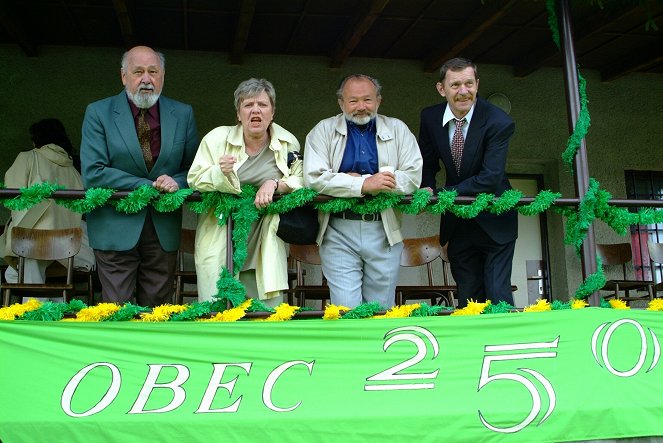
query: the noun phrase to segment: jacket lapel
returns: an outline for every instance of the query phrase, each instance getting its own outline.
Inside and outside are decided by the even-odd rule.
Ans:
[[[464,144],[459,177],[465,177],[474,167],[473,162],[480,157],[476,154],[480,146],[481,135],[485,124],[485,104],[481,98],[478,98],[475,108],[468,130],[466,139]]]
[[[177,124],[177,120],[174,114],[174,108],[167,98],[161,97],[159,100],[160,126],[161,130],[161,145],[159,155],[152,171],[159,170],[162,166],[170,157],[174,142]]]
[[[131,156],[138,167],[147,173],[147,170],[138,139],[135,123],[127,99],[126,94],[124,91],[115,97],[113,105],[113,120],[120,136],[124,141],[123,145],[127,148],[128,154]]]
[[[440,158],[443,160],[444,164],[453,164],[453,160],[451,156],[448,133],[448,127],[442,125],[445,110],[447,105],[445,104],[439,106],[434,116],[434,123],[431,125],[434,129],[434,146],[437,146]]]

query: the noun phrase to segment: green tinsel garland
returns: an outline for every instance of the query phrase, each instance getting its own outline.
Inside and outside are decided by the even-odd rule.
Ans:
[[[504,301],[500,301],[499,303],[495,304],[488,304],[484,310],[483,314],[493,314],[508,313],[515,309],[515,307]]]
[[[537,215],[544,212],[550,208],[555,200],[562,197],[561,193],[555,192],[548,190],[543,190],[536,195],[534,201],[531,203],[526,205],[520,206],[516,208],[519,213],[526,216],[530,216]]]
[[[178,313],[172,315],[169,320],[172,321],[192,321],[210,314],[212,311],[212,303],[208,301],[202,302],[195,302],[191,303],[185,311]]]
[[[3,201],[4,206],[8,209],[16,211],[21,211],[26,210],[46,199],[50,198],[54,191],[65,189],[65,188],[56,184],[52,184],[47,182],[39,183],[26,188],[20,188],[21,195],[8,200]]]
[[[341,318],[346,319],[354,319],[365,318],[374,316],[378,312],[385,310],[376,302],[371,302],[362,304],[342,315]]]
[[[85,199],[73,200],[55,199],[57,204],[67,208],[72,211],[83,214],[91,211],[106,204],[115,191],[114,189],[95,188],[91,188],[85,191]]]
[[[595,292],[599,291],[606,283],[606,279],[604,274],[603,267],[601,259],[597,256],[596,258],[597,262],[597,271],[594,273],[588,276],[578,288],[574,294],[574,298],[579,299],[585,299]]]
[[[421,302],[419,308],[412,311],[410,317],[426,317],[439,315],[441,312],[448,311],[452,311],[453,309],[452,307],[436,305],[431,306],[424,302]]]
[[[117,201],[110,201],[109,203],[115,206],[117,211],[129,214],[137,213],[144,209],[150,202],[152,200],[158,197],[161,193],[156,189],[149,185],[142,185],[135,190],[129,193],[124,199]]]
[[[189,188],[180,189],[172,193],[161,193],[157,200],[152,203],[153,207],[159,212],[172,212],[178,209],[183,205],[186,200],[193,192],[193,190]]]
[[[150,311],[150,308],[138,306],[131,303],[125,303],[119,310],[109,317],[103,321],[128,321],[134,319],[138,314]]]
[[[21,320],[36,321],[59,321],[68,313],[75,313],[88,306],[84,302],[74,299],[67,303],[56,303],[49,301],[43,303],[38,309],[27,312],[19,319]]]
[[[396,207],[398,210],[405,214],[416,215],[424,211],[428,205],[431,199],[431,195],[428,191],[423,189],[419,189],[412,194],[410,204],[399,203]]]
[[[546,190],[539,192],[531,204],[520,206],[515,206],[522,193],[516,189],[506,192],[497,200],[490,194],[480,194],[472,205],[459,205],[454,203],[457,191],[443,191],[438,194],[438,202],[430,205],[430,194],[425,190],[418,190],[412,196],[410,203],[403,203],[400,195],[384,193],[362,200],[355,198],[335,198],[326,202],[312,203],[317,209],[330,212],[352,209],[360,213],[374,213],[392,207],[409,214],[417,214],[424,211],[434,214],[442,214],[448,211],[464,218],[473,218],[482,211],[501,213],[515,208],[519,213],[527,216],[536,215],[550,209],[555,200],[562,194]],[[191,210],[199,214],[213,211],[222,227],[231,216],[234,220],[233,241],[234,248],[233,263],[236,273],[241,269],[247,256],[247,239],[252,223],[264,214],[282,213],[311,202],[317,195],[314,190],[303,188],[286,195],[266,208],[258,211],[254,204],[256,188],[247,185],[239,195],[211,192],[201,194],[201,201],[188,203]],[[619,234],[624,235],[632,224],[654,224],[663,222],[663,212],[647,208],[634,213],[610,205],[611,194],[600,188],[598,181],[590,178],[590,186],[578,209],[552,207],[555,211],[567,218],[565,243],[573,245],[578,255],[589,227],[598,217]],[[111,189],[93,188],[86,191],[84,199],[73,200],[55,199],[57,203],[82,214],[108,203],[113,203],[118,211],[133,213],[151,204],[159,211],[166,212],[178,209],[192,192],[189,188],[170,194],[162,194],[146,184],[121,200],[108,202],[115,191]],[[46,199],[62,187],[56,184],[43,183],[20,189],[21,195],[11,199],[1,199],[2,203],[10,210],[26,210]],[[220,292],[217,296],[221,302],[229,302],[235,307],[245,299],[246,293],[242,285],[224,268],[217,283]],[[602,271],[587,279],[576,292],[576,298],[584,298],[596,288],[600,288],[603,280]]]
[[[551,304],[551,310],[565,310],[572,309],[571,302],[569,301],[563,302],[559,300],[553,300]]]

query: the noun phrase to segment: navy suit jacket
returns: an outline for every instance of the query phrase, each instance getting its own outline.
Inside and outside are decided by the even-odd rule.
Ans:
[[[512,119],[499,108],[478,97],[467,133],[462,156],[460,173],[457,173],[451,154],[448,127],[441,125],[447,103],[438,104],[424,109],[421,113],[420,131],[418,140],[423,159],[422,186],[436,189],[436,175],[440,168],[440,159],[444,165],[446,172],[446,185],[436,191],[456,189],[459,196],[475,196],[481,193],[492,193],[499,197],[504,191],[511,189],[505,170],[509,141],[515,131],[515,125]],[[517,239],[517,214],[514,210],[498,216],[487,212],[480,213],[474,220],[496,243],[503,244]],[[448,213],[441,216],[440,233],[440,241],[443,245],[453,236],[456,226],[464,221]]]
[[[152,169],[148,172],[141,150],[133,117],[125,94],[123,90],[120,94],[92,103],[87,107],[82,127],[81,160],[83,182],[86,188],[98,187],[132,191],[142,185],[151,185],[156,178],[165,174],[175,179],[181,189],[188,187],[186,177],[199,143],[196,125],[191,106],[160,96],[159,101],[161,144],[160,153]],[[149,209],[162,248],[166,251],[176,251],[179,245],[182,215],[181,209],[166,213],[157,212],[151,206],[133,214],[125,214],[117,211],[109,204],[89,212],[87,216],[90,246],[95,249],[110,251],[125,251],[134,247],[138,241]]]

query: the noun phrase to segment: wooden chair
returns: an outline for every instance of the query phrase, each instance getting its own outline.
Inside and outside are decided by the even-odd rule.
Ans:
[[[82,298],[86,299],[87,306],[92,306],[95,304],[94,299],[94,279],[96,272],[96,268],[93,267],[89,270],[75,268],[73,272],[73,279],[74,289],[71,297]],[[65,283],[67,276],[67,268],[57,261],[51,264],[46,270],[46,283]]]
[[[288,291],[288,303],[293,304],[296,298],[298,306],[305,306],[306,299],[321,300],[321,309],[324,309],[325,301],[330,300],[330,293],[324,276],[321,271],[321,285],[307,285],[304,278],[305,274],[304,264],[321,266],[321,261],[319,253],[319,248],[317,244],[305,245],[299,245],[289,244],[290,251],[289,254],[290,259],[294,262],[296,274],[296,281],[294,287]]]
[[[631,262],[632,258],[632,249],[630,243],[620,243],[616,244],[596,244],[597,255],[601,258],[604,266],[621,266],[622,270],[622,279],[611,279],[599,290],[604,291],[610,291],[612,294],[606,297],[613,297],[628,302],[636,300],[649,299],[653,299],[653,292],[651,282],[637,280],[627,279],[627,264]],[[646,295],[631,295],[629,291],[647,291]]]
[[[63,297],[63,302],[68,302],[69,295],[74,291],[73,275],[74,271],[74,256],[80,251],[82,232],[79,227],[64,229],[43,230],[14,227],[12,231],[12,250],[18,258],[18,283],[4,283],[0,284],[3,294],[3,306],[8,306],[13,291],[15,295],[28,296],[39,294],[48,296]],[[66,275],[64,282],[57,282],[40,284],[30,283],[24,283],[24,273],[25,259],[48,260],[67,260]]]
[[[185,260],[185,254],[193,258],[195,251],[195,230],[189,229],[182,229],[180,243],[177,254],[177,264],[175,274],[175,288],[173,300],[174,304],[183,304],[184,297],[199,297],[196,289],[184,290],[184,284],[197,285],[197,277],[195,269],[187,268]]]
[[[429,237],[404,239],[404,247],[401,257],[401,267],[410,267],[427,266],[427,285],[407,286],[401,285],[396,287],[396,304],[401,305],[409,299],[429,299],[432,304],[444,304],[454,308],[454,294],[457,290],[457,286],[449,284],[447,247],[439,245],[439,234]],[[433,276],[433,262],[439,258],[442,262],[442,285],[436,285]]]
[[[656,265],[663,266],[663,243],[656,243],[649,241],[648,246],[650,261],[652,277],[652,284],[651,288],[652,292],[652,297],[658,297],[658,291],[663,291],[663,281],[659,281],[657,277],[658,273]]]

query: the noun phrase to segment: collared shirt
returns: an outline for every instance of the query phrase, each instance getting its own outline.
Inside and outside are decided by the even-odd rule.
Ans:
[[[346,145],[342,160],[338,172],[354,172],[361,175],[370,174],[374,174],[378,172],[378,158],[376,138],[377,133],[375,119],[371,119],[366,125],[358,125],[346,119],[348,131],[348,136]]]
[[[157,100],[157,103],[148,109],[145,115],[145,118],[151,130],[151,138],[150,147],[155,164],[160,153],[161,141],[160,120],[159,103]],[[127,98],[134,120],[137,132],[140,108],[136,107],[134,103]]]
[[[462,128],[463,138],[466,139],[471,120],[476,104],[476,102],[471,108],[469,112],[463,117],[466,121]],[[452,120],[456,119],[455,115],[452,112],[448,104],[447,104],[443,118],[442,125],[444,126]],[[448,130],[449,139],[449,143],[451,146],[452,139],[456,127],[455,122],[447,126]]]

